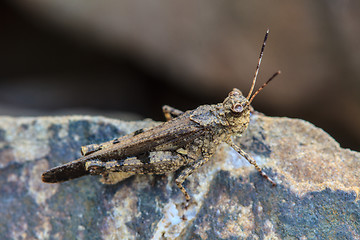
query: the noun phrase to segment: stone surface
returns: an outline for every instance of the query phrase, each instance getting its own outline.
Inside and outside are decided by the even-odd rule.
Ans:
[[[244,149],[253,156],[264,169],[279,185],[274,187],[262,178],[249,164],[226,145],[220,146],[215,156],[204,166],[188,178],[185,185],[193,199],[188,207],[184,207],[184,197],[174,183],[174,174],[155,176],[148,175],[134,176],[115,185],[103,185],[97,176],[89,176],[59,184],[46,184],[41,182],[41,173],[49,168],[72,160],[80,156],[80,147],[87,144],[103,142],[156,123],[149,120],[134,122],[127,122],[99,117],[74,116],[64,117],[17,118],[0,117],[0,239],[201,239],[360,239],[360,204],[359,200],[360,184],[360,153],[341,148],[327,133],[305,121],[285,118],[275,118],[254,114],[248,130],[238,141]]]

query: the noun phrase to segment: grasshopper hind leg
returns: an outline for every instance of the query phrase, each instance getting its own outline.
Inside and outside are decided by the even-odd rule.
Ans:
[[[111,181],[110,177],[114,177],[121,176],[120,179],[126,178],[132,175],[139,174],[162,174],[175,171],[182,166],[185,165],[187,160],[180,154],[170,151],[156,151],[152,152],[146,153],[133,157],[129,157],[124,159],[107,161],[106,162],[95,160],[90,160],[85,163],[85,168],[88,173],[92,175],[103,175],[103,182],[106,183],[115,184]],[[119,182],[120,180],[115,182]]]
[[[94,160],[93,160],[91,161],[86,162],[85,167],[88,172],[92,175],[101,175],[102,177],[101,182],[105,184],[115,184],[128,178],[134,175],[134,173],[126,172],[117,172],[112,169],[118,165],[120,164],[116,160],[105,162]]]

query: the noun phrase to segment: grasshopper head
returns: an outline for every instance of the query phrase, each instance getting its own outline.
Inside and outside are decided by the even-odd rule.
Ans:
[[[243,95],[239,89],[234,88],[228,95],[228,97],[224,100],[223,105],[226,120],[233,129],[234,132],[243,132],[246,128],[249,122],[250,114],[250,107],[249,100],[245,97]]]
[[[253,100],[258,93],[274,78],[281,72],[279,71],[274,74],[253,94],[252,93],[253,88],[256,79],[254,79],[253,84],[249,93],[247,97],[244,97],[241,92],[241,91],[235,88],[229,93],[228,97],[224,100],[223,105],[222,103],[225,117],[228,124],[232,129],[232,131],[240,133],[244,131],[247,127],[249,123],[250,117],[250,105]]]

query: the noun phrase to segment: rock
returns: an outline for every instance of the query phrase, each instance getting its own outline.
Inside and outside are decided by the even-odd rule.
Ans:
[[[192,239],[358,239],[360,235],[360,203],[358,198],[360,190],[360,153],[341,148],[327,133],[307,122],[294,119],[269,117],[253,114],[249,128],[243,136],[236,141],[250,154],[278,184],[275,188],[257,173],[254,168],[226,145],[220,146],[215,156],[205,165],[187,179],[185,185],[192,197],[192,201],[186,207],[184,197],[174,182],[174,174],[154,176],[150,175],[133,176],[115,185],[103,185],[97,176],[88,176],[59,184],[46,184],[41,182],[42,171],[80,157],[80,146],[110,140],[138,129],[156,124],[149,120],[133,122],[127,122],[99,117],[82,116],[23,118],[0,117],[0,239]]]

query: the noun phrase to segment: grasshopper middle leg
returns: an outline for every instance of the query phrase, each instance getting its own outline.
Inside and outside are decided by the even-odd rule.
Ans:
[[[176,179],[175,181],[178,187],[182,192],[185,196],[186,200],[188,201],[190,200],[190,196],[186,190],[182,185],[183,183],[189,175],[190,175],[197,169],[207,162],[209,160],[209,156],[204,156],[202,159],[195,162],[188,167],[184,169]]]

